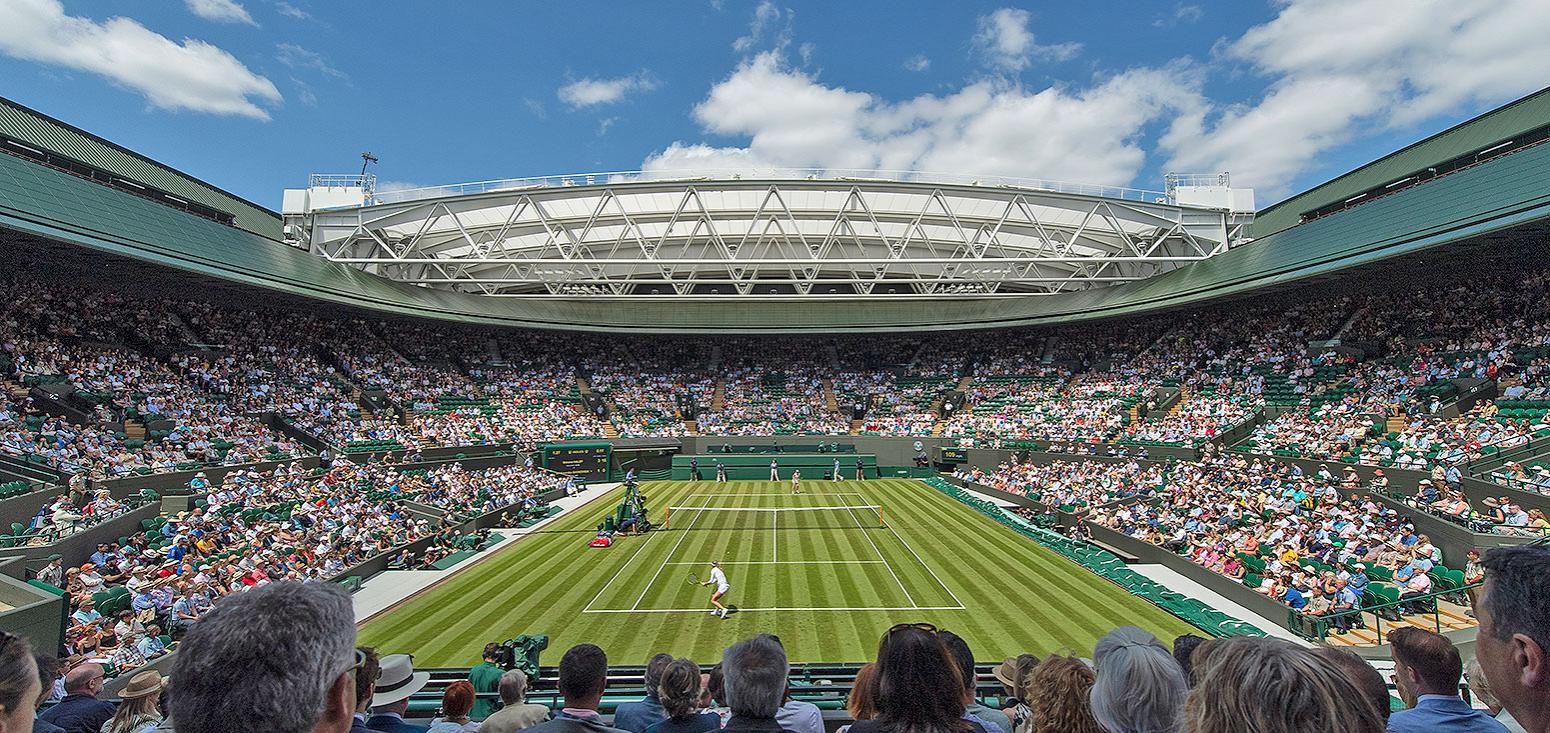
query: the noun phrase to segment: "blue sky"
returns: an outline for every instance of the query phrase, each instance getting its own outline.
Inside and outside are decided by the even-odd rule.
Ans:
[[[1057,3],[747,2],[526,3],[506,2],[327,3],[304,0],[0,0],[0,93],[267,206],[278,207],[281,188],[302,186],[308,173],[358,171],[363,149],[379,155],[378,176],[393,185],[426,185],[554,173],[699,167],[887,168],[1034,177],[1160,189],[1163,173],[1230,171],[1266,204],[1550,83],[1550,56],[1540,48],[1550,29],[1550,4],[1539,0],[1322,0]]]

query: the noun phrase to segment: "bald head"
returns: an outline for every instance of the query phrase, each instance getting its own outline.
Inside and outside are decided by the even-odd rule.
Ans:
[[[81,694],[96,695],[105,676],[104,668],[100,664],[92,663],[84,663],[73,668],[64,676],[65,691],[69,694]]]

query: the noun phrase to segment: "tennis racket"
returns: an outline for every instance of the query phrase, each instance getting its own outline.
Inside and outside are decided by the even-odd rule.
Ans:
[[[699,585],[702,583],[694,573],[690,572],[687,576],[686,583],[693,585]]]

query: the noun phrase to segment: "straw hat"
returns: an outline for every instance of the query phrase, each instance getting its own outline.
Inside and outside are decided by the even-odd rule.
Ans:
[[[392,654],[381,658],[381,671],[372,700],[372,707],[386,705],[406,699],[426,686],[430,678],[430,672],[415,672],[412,665],[412,656],[407,654]]]
[[[132,676],[129,682],[121,691],[119,695],[122,699],[127,700],[145,697],[158,693],[166,686],[166,680],[156,670],[146,670]]]

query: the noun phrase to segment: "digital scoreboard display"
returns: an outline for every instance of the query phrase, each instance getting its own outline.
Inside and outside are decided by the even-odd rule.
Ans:
[[[968,460],[967,450],[960,448],[954,448],[942,447],[940,450],[940,463],[966,463]]]
[[[574,477],[586,481],[603,481],[608,479],[611,450],[611,445],[606,443],[590,443],[586,444],[551,444],[542,447],[542,466],[549,470]]]

